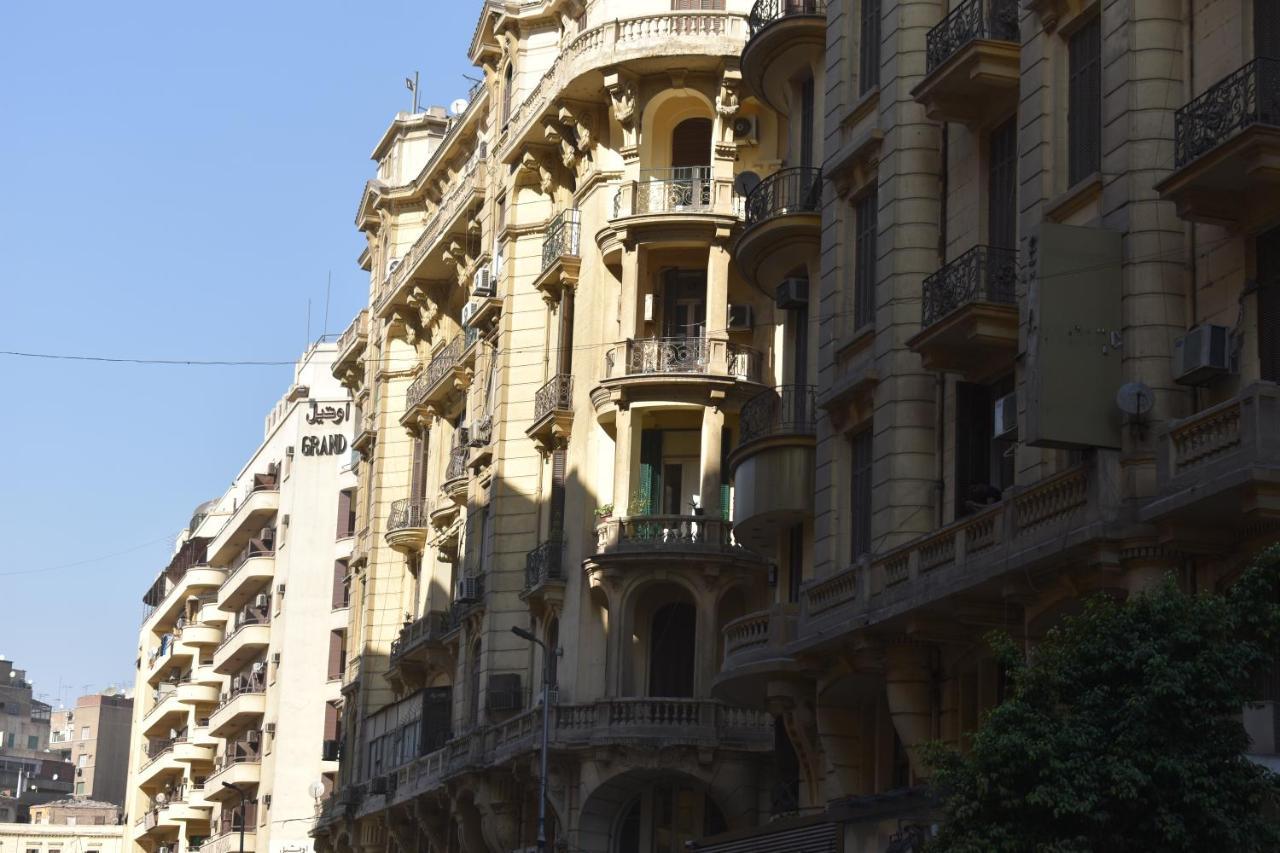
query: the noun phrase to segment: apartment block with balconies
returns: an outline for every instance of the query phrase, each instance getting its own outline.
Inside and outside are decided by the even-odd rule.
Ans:
[[[172,559],[145,595],[126,804],[134,850],[239,849],[240,828],[245,830],[245,850],[310,843],[305,831],[318,794],[331,787],[338,766],[331,745],[339,739],[337,710],[347,613],[344,591],[354,536],[355,475],[350,470],[356,416],[347,392],[333,376],[343,354],[330,343],[311,346],[296,367],[291,388],[266,417],[263,441],[223,495],[198,507],[180,538]]]

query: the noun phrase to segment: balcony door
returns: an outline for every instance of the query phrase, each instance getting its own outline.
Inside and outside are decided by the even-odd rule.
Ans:
[[[706,316],[706,270],[669,270],[665,275],[663,290],[664,303],[662,332],[664,337],[682,339],[701,339],[705,336]]]
[[[992,131],[989,138],[988,155],[988,246],[1005,249],[1016,249],[1016,235],[1017,205],[1016,201],[1017,161],[1016,116]]]
[[[693,696],[696,622],[696,612],[693,605],[685,602],[674,602],[660,607],[654,612],[650,633],[650,651],[649,696],[663,698],[687,698]]]
[[[1259,236],[1256,241],[1258,350],[1259,362],[1259,378],[1265,381],[1280,382],[1280,226]]]
[[[1254,28],[1254,48],[1255,58],[1263,57],[1280,60],[1280,4],[1272,0],[1254,0],[1253,8]]]

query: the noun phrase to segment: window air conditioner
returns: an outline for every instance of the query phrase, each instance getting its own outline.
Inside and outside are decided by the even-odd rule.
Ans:
[[[790,277],[782,280],[776,290],[775,300],[777,307],[784,310],[805,308],[808,304],[809,298],[809,282],[807,278],[795,277]]]
[[[465,602],[470,603],[479,601],[483,593],[482,583],[480,577],[464,577],[459,581],[456,598],[458,602]]]
[[[464,326],[469,324],[478,312],[479,306],[478,302],[470,302],[463,306],[461,313],[461,321]]]
[[[728,309],[728,331],[750,331],[754,326],[753,309],[750,304],[729,304]]]
[[[272,656],[271,660],[273,664],[278,667],[281,662],[281,652],[274,652]]]
[[[283,596],[286,591],[286,585],[283,583],[277,585],[276,592],[277,596]]]
[[[1016,393],[1009,393],[995,400],[993,414],[993,438],[1000,439],[1012,437],[1016,433],[1017,425],[1017,406]]]
[[[261,737],[261,733],[259,730],[251,729],[246,732],[246,739],[248,744],[256,744],[260,742]]]
[[[472,291],[474,296],[478,298],[487,298],[495,296],[495,279],[493,271],[490,267],[483,267],[477,270],[473,277]]]
[[[1173,373],[1175,381],[1181,384],[1192,385],[1205,384],[1218,376],[1230,373],[1230,331],[1228,327],[1217,325],[1200,325],[1175,341],[1173,355]]]
[[[276,733],[276,723],[270,722],[265,724],[266,734],[274,736]]]
[[[264,593],[259,593],[255,598],[255,607],[261,609],[269,606],[269,597]]]

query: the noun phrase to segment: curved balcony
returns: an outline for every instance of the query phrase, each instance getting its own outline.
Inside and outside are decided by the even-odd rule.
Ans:
[[[142,721],[142,730],[144,735],[151,735],[167,731],[172,728],[179,728],[187,715],[187,710],[178,700],[176,686],[171,684],[163,684],[159,687],[161,692],[151,710],[146,713]]]
[[[732,228],[742,217],[742,201],[735,193],[732,181],[713,179],[711,166],[683,167],[641,169],[639,180],[622,182],[615,194],[608,229],[597,236],[597,243],[616,235],[634,239],[642,232],[647,242],[705,242],[713,238],[718,229]]]
[[[349,372],[357,370],[359,359],[366,347],[368,338],[369,314],[368,309],[362,309],[339,337],[337,341],[335,358],[331,366],[331,371],[335,378],[343,380]]]
[[[192,647],[196,650],[200,650],[218,645],[223,640],[223,630],[221,624],[207,624],[203,622],[193,622],[186,625],[182,630],[181,639],[182,644]]]
[[[741,65],[744,81],[751,90],[776,111],[786,114],[789,106],[787,93],[790,81],[812,74],[817,78],[823,67],[826,45],[826,0],[757,0],[748,17],[750,36],[741,56]]]
[[[924,106],[928,117],[936,121],[965,123],[971,126],[987,126],[1008,116],[1016,109],[1020,74],[1020,40],[1017,0],[967,0],[954,7],[942,21],[928,32],[926,39],[926,76],[912,91],[913,97]]]
[[[224,675],[228,675],[238,671],[250,661],[260,656],[267,648],[270,638],[270,630],[269,617],[263,614],[253,614],[243,618],[237,626],[214,652],[213,665],[215,671]]]
[[[907,342],[909,347],[921,355],[925,368],[963,372],[976,378],[1006,370],[1016,352],[1018,336],[1018,313],[1016,287],[1018,275],[1016,251],[980,245],[962,255],[923,281],[921,331]]]
[[[224,755],[217,757],[213,774],[208,777],[205,784],[206,797],[211,800],[231,800],[237,797],[234,791],[224,787],[224,783],[241,787],[256,786],[261,780],[261,754],[254,750],[241,755],[230,756]]]
[[[174,749],[175,743],[173,738],[153,742],[143,750],[143,758],[136,775],[135,787],[141,787],[149,785],[165,774],[181,774],[183,770],[175,755]]]
[[[816,442],[816,415],[814,386],[792,386],[764,391],[743,405],[739,420],[740,442],[728,459],[734,482],[733,529],[738,540],[759,550],[767,550],[775,544],[780,533],[812,517],[814,494],[814,457]]]
[[[177,822],[187,823],[194,822],[198,823],[210,821],[212,805],[201,799],[193,801],[188,793],[186,800],[169,801],[164,808],[162,818]]]
[[[251,538],[258,537],[278,511],[280,497],[278,484],[269,480],[256,485],[239,505],[209,546],[209,564],[221,567],[226,566],[238,556]]]
[[[451,448],[449,463],[446,468],[441,485],[441,492],[458,507],[465,506],[468,486],[467,465],[469,454],[469,449],[464,443]],[[442,508],[437,507],[432,516],[432,522],[438,526],[437,518],[440,514]]]
[[[634,402],[706,405],[713,399],[729,398],[736,402],[745,400],[757,393],[763,372],[763,356],[753,348],[718,339],[691,337],[665,337],[626,340],[606,350],[604,377],[591,396],[598,415],[610,413],[619,402]]]
[[[806,167],[787,167],[765,178],[747,195],[745,203],[745,228],[732,249],[739,268],[753,275],[758,283],[775,284],[798,267],[809,269],[816,264],[820,248],[823,178],[821,169]]]
[[[587,568],[595,583],[598,570],[639,565],[651,565],[656,561],[670,567],[682,567],[704,570],[709,562],[753,571],[763,568],[765,561],[760,555],[744,547],[735,540],[731,523],[725,519],[704,515],[649,515],[613,519],[598,525],[595,553],[589,558]]]
[[[712,692],[716,697],[738,704],[758,707],[766,704],[769,682],[802,680],[808,677],[785,650],[786,645],[795,640],[800,610],[797,604],[781,604],[742,617],[727,624],[722,631],[723,659],[720,672],[713,681]]]
[[[408,498],[394,501],[391,506],[387,524],[386,541],[394,549],[403,553],[421,553],[425,547],[431,509],[430,502],[422,498]]]
[[[1155,187],[1162,199],[1173,201],[1182,218],[1248,230],[1262,227],[1280,214],[1280,167],[1276,166],[1280,149],[1280,58],[1259,57],[1232,73],[1178,110],[1175,116],[1175,170]]]
[[[217,593],[217,604],[220,609],[230,612],[236,611],[248,604],[257,596],[270,594],[270,583],[274,576],[275,564],[274,542],[270,540],[251,539],[229,565],[229,573]]]
[[[534,420],[525,433],[540,446],[549,449],[558,441],[567,441],[570,435],[573,416],[573,377],[568,374],[556,374],[534,394]]]
[[[152,631],[161,632],[164,628],[175,626],[178,619],[185,611],[187,599],[193,595],[200,595],[209,590],[218,588],[226,576],[224,570],[201,563],[188,568],[174,584],[143,625],[150,625]]]
[[[450,671],[452,666],[452,657],[443,640],[452,628],[450,611],[434,610],[413,622],[406,624],[391,645],[389,661],[388,678],[398,681],[403,685],[423,681],[429,672]]]
[[[208,732],[212,737],[224,737],[228,734],[244,728],[251,723],[256,723],[265,714],[266,704],[265,688],[259,683],[232,689],[232,693],[224,694],[224,701],[210,714]]]
[[[544,233],[541,271],[532,283],[535,288],[551,299],[558,299],[562,290],[576,286],[581,263],[580,251],[581,237],[581,213],[577,208],[565,209],[549,223]]]
[[[256,853],[256,829],[247,827],[244,834],[243,839],[238,829],[229,829],[207,839],[198,849],[200,853]]]
[[[214,761],[216,753],[216,747],[211,743],[201,743],[186,739],[177,739],[173,746],[175,761],[186,764],[194,764]]]
[[[218,686],[188,681],[178,685],[176,691],[178,702],[189,705],[206,705],[216,703],[219,699],[220,691]]]
[[[193,650],[179,642],[179,635],[169,635],[162,640],[162,644],[149,659],[146,672],[146,682],[154,686],[164,681],[171,681],[175,671],[179,672],[185,669],[187,664],[193,656]]]

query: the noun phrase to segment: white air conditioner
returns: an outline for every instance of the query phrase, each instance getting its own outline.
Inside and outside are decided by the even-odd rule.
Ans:
[[[276,733],[276,723],[272,722],[268,722],[265,727],[267,734],[274,736]]]
[[[488,267],[483,267],[476,271],[473,277],[472,290],[474,296],[481,298],[491,297],[495,295],[495,274],[494,270]]]
[[[273,653],[271,658],[272,664],[278,667],[281,664],[282,656],[280,652]]]
[[[795,277],[790,277],[783,279],[776,289],[775,301],[778,308],[786,310],[803,308],[807,307],[809,299],[809,282],[807,278]]]
[[[255,661],[252,665],[251,670],[254,674],[258,674],[262,673],[265,669],[266,665],[264,661]]]
[[[283,582],[277,585],[276,592],[278,596],[283,596],[286,591],[286,586]]]
[[[728,331],[750,331],[754,326],[753,309],[750,304],[729,304],[728,309]]]
[[[479,306],[479,302],[470,302],[463,306],[461,313],[461,321],[464,326],[469,325],[471,321],[478,312]]]
[[[171,847],[167,846],[161,846],[157,848],[156,853],[172,853]]]
[[[260,593],[255,598],[255,608],[261,609],[269,607],[269,596],[264,593]]]
[[[733,119],[732,128],[735,143],[742,146],[754,145],[758,143],[758,119],[754,116],[739,116]]]
[[[260,740],[261,734],[259,730],[250,729],[246,732],[247,742],[250,744],[257,744]]]
[[[1004,439],[1012,437],[1016,433],[1017,425],[1017,404],[1016,393],[1012,392],[995,400],[993,410],[993,437],[997,439]]]
[[[1173,377],[1179,384],[1196,385],[1204,384],[1230,372],[1230,331],[1228,327],[1217,325],[1200,325],[1175,341],[1173,355]]]
[[[457,600],[460,602],[478,602],[482,596],[482,587],[480,578],[476,577],[464,577],[458,582]]]

